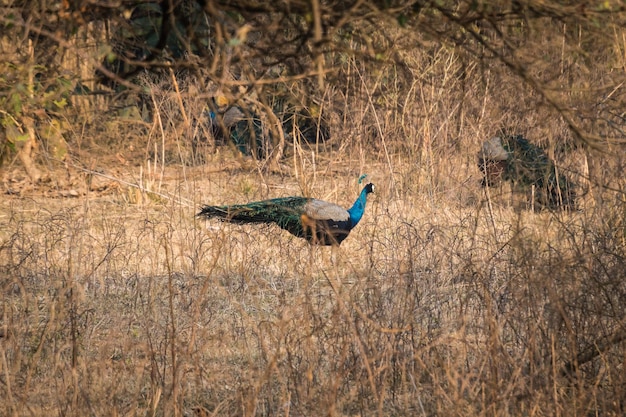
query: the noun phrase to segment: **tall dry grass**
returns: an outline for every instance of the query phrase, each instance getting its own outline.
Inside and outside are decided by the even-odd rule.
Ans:
[[[91,127],[76,129],[74,141],[82,145],[62,171],[80,191],[75,199],[48,198],[43,192],[0,200],[0,284],[3,292],[0,325],[0,415],[10,415],[339,416],[373,415],[468,416],[623,415],[626,390],[624,367],[626,239],[621,153],[602,154],[602,177],[609,188],[590,183],[595,199],[581,198],[579,212],[532,212],[524,199],[506,189],[481,190],[475,156],[481,142],[505,125],[546,146],[575,180],[584,183],[588,154],[580,149],[564,152],[556,147],[573,139],[564,121],[541,105],[541,99],[518,86],[502,67],[481,67],[446,45],[433,45],[425,52],[403,49],[402,64],[387,59],[372,67],[350,55],[342,61],[341,81],[321,95],[333,113],[333,140],[313,146],[298,143],[286,149],[280,172],[264,170],[222,145],[209,142],[200,152],[192,146],[205,103],[184,79],[149,80],[150,121],[104,116]],[[304,193],[348,206],[359,192],[357,177],[366,172],[377,187],[362,221],[340,248],[316,248],[273,227],[236,226],[194,218],[199,204],[240,202]],[[119,188],[101,192],[90,189],[90,181],[103,175],[118,180]],[[119,156],[106,154],[100,146],[106,139],[118,144]],[[90,152],[95,163],[78,169]]]
[[[491,215],[486,209],[461,207],[448,200],[434,205],[427,195],[413,194],[397,200],[384,186],[368,206],[366,218],[340,249],[313,247],[273,228],[241,227],[196,221],[193,209],[176,203],[133,205],[97,198],[74,203],[35,200],[3,203],[3,336],[2,340],[4,415],[84,414],[183,415],[529,415],[587,413],[619,415],[624,392],[622,344],[602,345],[623,328],[624,232],[611,223],[624,215],[607,210],[567,214],[515,212],[509,209]],[[243,192],[229,187],[235,181],[250,181],[255,189],[265,186],[248,173],[197,182],[202,201],[246,200]],[[583,352],[603,349],[594,359],[578,364]],[[355,193],[341,192],[338,201],[346,201]]]

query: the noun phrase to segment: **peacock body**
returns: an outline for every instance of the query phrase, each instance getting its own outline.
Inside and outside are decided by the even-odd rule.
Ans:
[[[478,156],[478,164],[483,174],[482,186],[493,186],[498,184],[502,181],[509,181],[521,187],[529,187],[534,186],[538,192],[536,196],[539,203],[548,207],[573,207],[575,197],[574,184],[557,169],[555,163],[551,160],[543,149],[533,144],[521,135],[500,135],[492,138],[484,142]]]
[[[370,182],[363,189],[353,205],[350,209],[346,209],[336,204],[312,198],[300,197],[285,197],[253,202],[247,204],[216,206],[204,206],[197,215],[208,218],[218,218],[224,221],[241,224],[248,223],[275,224],[297,237],[305,239],[313,244],[326,245],[339,245],[348,236],[350,232],[360,221],[364,213],[368,195],[374,191],[374,185]]]

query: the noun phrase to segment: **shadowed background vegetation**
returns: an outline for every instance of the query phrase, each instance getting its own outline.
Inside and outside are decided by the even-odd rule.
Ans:
[[[249,1],[73,2],[0,1],[0,146],[2,186],[0,222],[0,415],[225,415],[388,416],[623,415],[625,411],[626,303],[626,202],[623,194],[626,58],[626,9],[622,1],[467,1],[359,2],[295,1],[269,5]],[[201,204],[227,204],[305,194],[350,207],[361,187],[356,181],[363,172],[377,186],[361,222],[339,248],[314,247],[274,227],[237,226],[195,218]],[[534,186],[504,183],[484,188],[476,157],[484,141],[503,132],[522,136],[543,149],[558,174],[575,184],[576,202],[568,210],[536,208]]]

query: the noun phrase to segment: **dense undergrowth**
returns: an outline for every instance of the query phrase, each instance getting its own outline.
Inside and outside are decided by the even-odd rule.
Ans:
[[[286,82],[250,93],[185,73],[141,77],[142,93],[106,98],[76,94],[71,104],[47,114],[37,113],[36,127],[61,118],[64,155],[54,154],[46,137],[38,136],[39,150],[34,157],[43,179],[30,185],[14,155],[2,166],[5,196],[0,200],[0,374],[0,415],[133,415],[456,416],[623,415],[625,407],[626,249],[623,150],[618,141],[597,139],[618,136],[624,116],[607,103],[623,100],[624,38],[617,30],[604,40],[606,48],[593,48],[581,26],[579,32],[546,19],[543,33],[535,27],[519,40],[516,57],[542,85],[521,81],[515,65],[499,60],[488,48],[478,61],[474,49],[398,29],[370,41],[387,55],[370,57],[355,40],[345,40],[355,53],[329,53],[326,64],[333,67],[321,92],[308,83]],[[359,190],[357,180],[363,172],[377,187],[361,223],[339,248],[312,247],[275,227],[235,226],[195,218],[200,204],[242,202],[304,193],[348,206]],[[505,127],[544,147],[563,172],[579,186],[576,211],[534,210],[526,192],[513,192],[515,187],[481,188],[476,156],[481,143]],[[328,116],[330,139],[316,143],[294,140],[268,142],[265,157],[244,156],[228,139],[215,140],[206,125],[206,103],[218,90],[232,102],[270,106],[288,91],[303,99],[298,106]]]

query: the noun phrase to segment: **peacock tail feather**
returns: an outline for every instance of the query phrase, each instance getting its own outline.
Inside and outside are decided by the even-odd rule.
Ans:
[[[296,231],[294,225],[300,223],[300,217],[303,211],[303,208],[309,199],[302,197],[286,197],[248,203],[249,204],[218,206],[204,206],[198,215],[210,218],[218,218],[233,223],[276,223],[282,228],[289,231]]]

